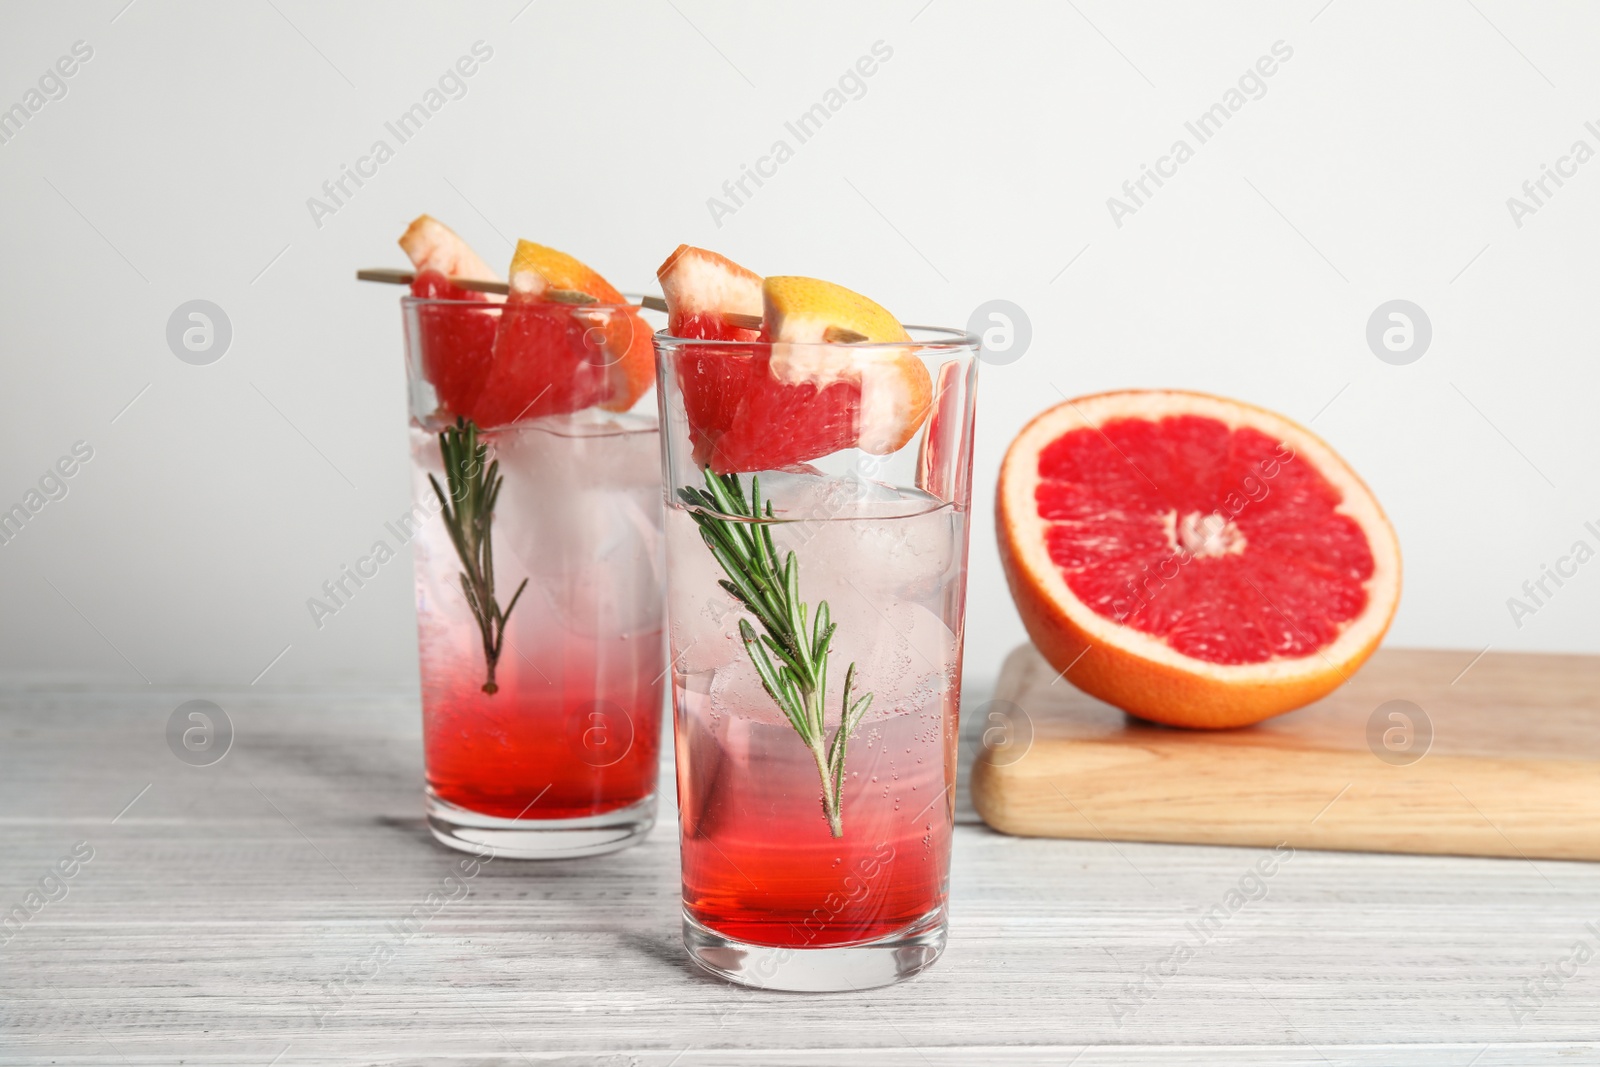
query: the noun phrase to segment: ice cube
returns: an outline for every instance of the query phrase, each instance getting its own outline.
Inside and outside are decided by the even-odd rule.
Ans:
[[[717,583],[726,576],[707,546],[689,512],[675,506],[668,511],[666,530],[670,559],[669,590],[674,668],[681,673],[694,674],[717,669],[745,653],[737,636],[737,620],[747,613]]]
[[[598,432],[602,428],[588,422],[577,426],[596,432],[566,433],[573,425],[541,420],[532,425],[494,434],[493,455],[505,480],[496,507],[493,535],[497,549],[509,550],[527,571],[532,588],[527,595],[543,596],[562,625],[577,634],[605,637],[641,635],[661,630],[664,571],[657,442],[649,432]]]
[[[870,692],[874,697],[863,722],[879,721],[896,715],[927,713],[955,682],[955,635],[935,614],[918,604],[903,602],[889,605],[882,616],[870,607],[860,610],[851,605],[833,616],[838,625],[829,659],[824,721],[829,737],[839,721],[843,706],[845,676],[852,662],[856,667],[852,701]],[[739,653],[714,671],[710,686],[711,705],[716,714],[770,724],[787,723],[786,717],[765,689],[747,652],[740,642]]]
[[[961,517],[948,507],[890,518],[838,520],[774,528],[774,540],[781,556],[793,549],[800,563],[801,593],[810,601],[847,591],[871,601],[907,600],[937,607],[945,590],[955,581],[962,536]]]
[[[953,684],[956,671],[955,635],[936,614],[916,602],[890,603],[864,642],[850,636],[842,624],[836,638],[840,662],[830,670],[838,673],[842,697],[843,670],[853,658],[857,665],[855,697],[871,691],[874,699],[863,722],[872,722],[903,714],[927,713]]]
[[[714,672],[710,689],[710,702],[714,714],[734,720],[744,720],[771,725],[783,725],[788,723],[787,717],[764,688],[751,660],[741,642],[738,654]]]
[[[873,690],[872,718],[925,709],[954,682],[954,634],[938,613],[947,609],[964,532],[955,511],[924,495],[856,477],[787,472],[762,479],[761,494],[785,520],[770,527],[780,564],[791,550],[798,557],[800,596],[808,608],[808,631],[824,601],[836,626],[825,703],[828,728],[840,718],[845,674],[851,662],[858,663],[857,695]],[[674,651],[682,671],[712,670],[711,703],[719,714],[779,724],[787,721],[766,691],[737,633],[738,620],[751,615],[716,585],[725,575],[705,545],[690,513],[675,508],[669,516]]]

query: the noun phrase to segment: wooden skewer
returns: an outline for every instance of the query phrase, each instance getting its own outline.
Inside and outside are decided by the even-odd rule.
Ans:
[[[357,280],[399,285],[411,285],[417,276],[414,272],[387,268],[369,268],[357,270]],[[446,280],[459,288],[480,292],[504,295],[509,294],[509,285],[503,282],[452,276]],[[598,302],[591,295],[574,290],[548,289],[542,295],[558,302],[579,306]],[[733,327],[760,331],[762,327],[761,316],[733,313],[727,313],[722,316],[724,322]],[[864,335],[840,328],[831,328],[826,341],[847,343],[867,340]],[[668,309],[665,301],[662,297],[646,295],[640,300],[639,307],[665,313]]]
[[[369,268],[357,270],[357,280],[410,286],[415,280],[416,274],[409,271],[384,268]],[[509,286],[505,282],[450,276],[446,280],[457,287],[473,291],[504,295],[509,294]],[[551,300],[573,305],[583,305],[597,303],[597,298],[580,291],[554,288],[545,291],[542,295]],[[644,296],[640,303],[641,307],[665,312],[667,308],[665,301],[660,297]]]
[[[415,280],[416,276],[414,272],[382,268],[370,268],[356,271],[358,280],[410,286]],[[452,276],[446,280],[457,287],[473,291],[506,295],[509,291],[509,285],[504,282]]]

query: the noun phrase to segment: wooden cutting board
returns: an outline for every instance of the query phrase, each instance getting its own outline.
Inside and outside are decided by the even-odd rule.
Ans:
[[[1381,649],[1347,684],[1322,701],[1255,726],[1225,731],[1190,731],[1144,723],[1081,692],[1057,675],[1030,644],[1008,656],[994,700],[962,713],[979,717],[986,739],[973,770],[971,789],[975,809],[997,831],[1032,836],[1306,848],[1564,859],[1600,860],[1600,656],[1510,654]]]

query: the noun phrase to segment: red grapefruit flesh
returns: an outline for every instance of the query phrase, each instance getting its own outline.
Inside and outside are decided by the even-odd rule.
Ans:
[[[717,253],[681,244],[656,271],[668,306],[668,332],[675,337],[711,340],[757,340],[760,331],[733,326],[723,319],[725,314],[739,314],[759,317],[762,313],[762,280],[760,276]]]
[[[507,300],[494,342],[494,362],[474,409],[474,419],[480,426],[495,427],[528,418],[575,412],[599,403],[608,393],[605,370],[596,360],[587,359],[588,327],[573,314],[573,307],[552,302]]]
[[[765,279],[714,252],[681,245],[658,270],[669,311],[669,332],[678,337],[722,341],[774,342],[745,348],[733,345],[683,346],[676,365],[696,462],[722,473],[785,469],[855,446],[882,455],[902,447],[921,424],[928,408],[930,387],[926,370],[910,352],[862,349],[859,358],[841,365],[832,351],[828,362],[812,364],[830,327],[874,342],[910,340],[897,321],[879,306],[839,286],[804,278]],[[728,314],[762,316],[763,333],[728,323]]]
[[[411,288],[412,296],[477,304],[482,308],[450,304],[425,306],[417,310],[424,375],[433,386],[441,406],[454,414],[470,415],[489,369],[499,318],[497,306],[488,302],[485,294],[463,289],[448,282],[445,275],[435,270],[425,270],[417,274]]]
[[[450,284],[449,276],[489,281],[498,278],[463,239],[433,217],[424,214],[413,221],[398,241],[417,272],[410,291],[414,297],[479,304],[484,307],[440,305],[422,307],[418,315],[424,375],[435,389],[441,407],[453,414],[469,415],[489,367],[498,318],[489,295]]]
[[[510,290],[493,344],[492,364],[474,405],[473,416],[480,426],[493,427],[528,418],[574,412],[593,406],[621,412],[631,407],[654,383],[654,360],[648,327],[603,277],[569,255],[531,242],[519,241],[510,270]],[[585,294],[596,302],[593,310],[551,298],[551,290]]]
[[[997,499],[997,532],[1008,581],[1028,631],[1041,652],[1079,688],[1142,718],[1178,726],[1229,727],[1254,723],[1318,699],[1345,681],[1381,641],[1399,601],[1401,563],[1394,533],[1368,488],[1324,442],[1285,417],[1239,402],[1194,393],[1132,391],[1094,395],[1059,405],[1034,419],[1011,445],[1003,465]]]
[[[668,332],[675,337],[720,341],[758,341],[760,331],[730,325],[723,316],[728,314],[761,315],[761,276],[716,253],[681,244],[656,271],[668,306]],[[677,363],[677,375],[690,433],[693,458],[698,465],[710,465],[720,473],[743,468],[728,464],[716,447],[728,429],[742,421],[742,405],[751,388],[761,359],[755,347],[683,345]]]
[[[695,406],[697,412],[715,411],[696,428],[695,459],[719,473],[790,469],[855,445],[858,435],[859,383],[837,382],[822,388],[810,383],[783,385],[774,381],[767,353],[740,356],[720,350],[695,359],[695,366],[680,362],[686,397],[692,390],[708,396]]]

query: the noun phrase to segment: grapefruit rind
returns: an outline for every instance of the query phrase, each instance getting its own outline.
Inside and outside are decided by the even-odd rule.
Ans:
[[[650,329],[627,299],[592,268],[564,252],[526,240],[518,240],[510,268],[509,296],[494,341],[491,363],[473,415],[481,425],[498,427],[531,418],[572,413],[593,406],[612,412],[629,411],[654,383],[655,363]],[[580,306],[553,299],[553,290],[583,293],[595,302]]]
[[[611,361],[610,396],[599,405],[604,411],[623,412],[630,410],[655,383],[656,364],[652,330],[638,313],[630,309],[608,313],[598,325],[605,333],[604,350]]]
[[[412,221],[398,242],[418,273],[428,270],[435,270],[446,276],[486,281],[497,281],[499,277],[473,249],[449,227],[424,213]]]
[[[826,342],[829,328],[840,328],[854,332],[867,342],[889,342],[910,341],[909,336],[896,318],[880,305],[842,286],[817,279],[792,276],[773,276],[765,279],[762,289],[764,323],[767,339],[777,342],[816,344]]]
[[[509,286],[512,298],[541,299],[551,289],[582,292],[604,305],[620,306],[626,304],[626,298],[598,273],[574,257],[555,249],[525,240],[519,240],[515,249],[510,269]]]
[[[758,331],[728,326],[721,317],[729,313],[759,317],[762,313],[762,280],[760,276],[717,253],[692,246],[680,245],[656,271],[669,311],[669,330],[674,336],[735,340],[757,340]]]
[[[770,370],[774,378],[786,386],[813,385],[819,392],[838,381],[859,382],[861,397],[856,447],[875,455],[891,454],[908,444],[926,419],[933,397],[928,369],[910,348],[897,347],[896,342],[911,342],[910,335],[893,315],[872,300],[834,283],[805,277],[775,276],[766,278],[762,286],[764,337],[773,342]],[[829,341],[840,329],[860,337],[862,346],[841,348]]]
[[[1381,642],[1397,608],[1401,584],[1401,558],[1395,533],[1368,487],[1327,444],[1303,427],[1266,409],[1205,394],[1174,391],[1126,391],[1092,395],[1058,405],[1035,417],[1013,441],[1002,465],[996,502],[997,540],[1011,591],[1028,632],[1041,653],[1078,688],[1142,718],[1175,726],[1222,728],[1251,724],[1317,700],[1347,680]],[[1249,426],[1289,445],[1342,495],[1336,511],[1353,519],[1365,533],[1373,559],[1373,575],[1364,583],[1368,598],[1366,608],[1329,643],[1308,656],[1239,664],[1220,664],[1183,655],[1162,640],[1101,615],[1078,599],[1049,553],[1036,498],[1039,452],[1064,434],[1086,426],[1097,427],[1114,418],[1158,419],[1184,415],[1213,418],[1232,429]]]

